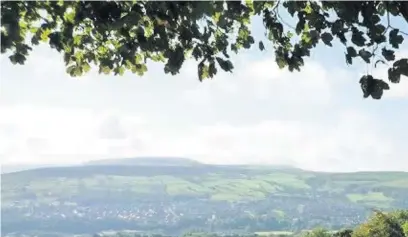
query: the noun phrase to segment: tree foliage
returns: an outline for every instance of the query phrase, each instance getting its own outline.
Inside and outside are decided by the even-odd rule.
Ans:
[[[402,228],[404,232],[405,236],[408,236],[408,222],[405,222],[402,226]]]
[[[404,40],[406,33],[392,26],[390,16],[399,17],[408,23],[408,2],[395,1],[270,1],[184,1],[8,1],[1,1],[1,53],[9,52],[11,63],[23,64],[33,47],[44,41],[63,55],[67,72],[72,76],[79,76],[89,71],[92,64],[96,65],[101,73],[122,75],[127,69],[141,76],[147,71],[146,61],[150,60],[164,63],[164,72],[175,76],[188,58],[194,58],[197,62],[199,81],[214,77],[219,69],[231,72],[234,68],[230,55],[255,46],[262,50],[272,48],[278,68],[286,68],[291,71],[300,70],[311,51],[320,43],[332,47],[334,42],[339,41],[344,46],[345,62],[352,65],[357,59],[374,66],[380,63],[389,63],[388,80],[393,83],[398,83],[402,75],[408,76],[408,58],[396,58],[395,54]],[[372,75],[367,74],[359,80],[365,98],[370,96],[375,99],[380,99],[384,91],[389,89],[387,82]],[[261,16],[268,42],[259,41],[252,35],[250,25],[253,16]],[[297,24],[291,27],[281,16],[287,14],[295,18]]]
[[[317,228],[307,233],[304,237],[331,237],[332,235],[326,230],[322,228]]]
[[[375,211],[374,215],[366,222],[357,227],[353,232],[352,237],[405,237],[405,234],[402,225],[401,226],[403,219],[399,214],[405,212],[387,214],[377,211]]]
[[[353,230],[349,229],[345,229],[343,230],[342,230],[333,234],[333,237],[352,237]]]

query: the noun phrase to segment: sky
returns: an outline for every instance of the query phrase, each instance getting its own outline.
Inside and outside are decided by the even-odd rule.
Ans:
[[[216,78],[199,83],[197,76],[197,62],[187,61],[177,76],[165,75],[162,64],[149,63],[148,72],[142,78],[129,72],[122,77],[101,75],[93,71],[79,78],[73,78],[66,74],[62,55],[44,45],[35,48],[24,66],[12,65],[6,55],[1,55],[0,106],[0,164],[72,164],[97,159],[145,156],[172,156],[192,158],[205,163],[226,164],[269,164],[292,165],[300,168],[321,171],[408,170],[408,78],[403,78],[400,84],[393,85],[381,100],[363,99],[358,79],[368,70],[364,64],[345,65],[343,48],[336,44],[333,48],[319,46],[307,60],[301,72],[290,73],[286,70],[279,70],[274,60],[272,49],[260,53],[256,47],[231,58],[235,67],[233,73],[219,72]],[[380,77],[386,77],[386,67],[368,69]],[[408,55],[407,39],[399,52],[399,56]]]

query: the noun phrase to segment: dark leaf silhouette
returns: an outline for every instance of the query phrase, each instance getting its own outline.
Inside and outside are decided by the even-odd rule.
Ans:
[[[366,75],[361,78],[360,81],[361,86],[363,93],[364,98],[366,98],[370,96],[374,99],[381,99],[384,90],[390,90],[389,85],[385,82],[379,79],[375,79],[370,75]]]
[[[346,63],[352,65],[357,55],[364,63],[378,62],[380,54],[374,50],[381,45],[383,58],[388,61],[396,60],[394,51],[399,48],[407,32],[398,29],[382,17],[392,15],[408,22],[408,3],[403,1],[362,1],[358,2],[346,1],[309,1],[305,2],[293,1],[247,1],[243,2],[225,1],[69,1],[1,1],[1,52],[11,54],[9,58],[13,64],[23,64],[34,46],[45,43],[62,54],[67,68],[67,73],[72,76],[80,76],[89,71],[92,65],[99,67],[99,73],[122,75],[128,70],[142,77],[148,69],[145,63],[149,60],[164,63],[164,72],[173,75],[178,74],[185,61],[191,58],[197,60],[199,80],[215,77],[219,68],[225,71],[231,71],[235,68],[229,58],[231,52],[237,53],[250,48],[258,41],[259,50],[266,50],[265,43],[254,38],[251,31],[251,21],[254,15],[260,17],[265,27],[265,33],[275,52],[276,62],[279,68],[299,71],[312,50],[320,43],[331,46],[338,41],[345,46]],[[401,75],[408,75],[407,66],[393,65],[389,71],[389,81],[399,82]],[[285,12],[298,19],[294,27],[289,27],[283,16]]]

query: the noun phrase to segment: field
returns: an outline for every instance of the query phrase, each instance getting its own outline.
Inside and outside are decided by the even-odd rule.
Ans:
[[[287,233],[299,230],[310,229],[316,226],[325,226],[332,229],[339,229],[345,226],[353,226],[363,221],[373,208],[386,209],[408,209],[408,173],[400,172],[320,173],[291,168],[243,166],[216,166],[195,164],[183,166],[165,165],[88,165],[73,167],[52,167],[2,174],[2,209],[2,215],[8,217],[2,223],[2,232],[9,233],[20,231],[24,233],[32,233],[36,231],[83,234],[113,229],[129,229],[143,231],[159,230],[163,233],[179,234],[192,229],[243,232],[257,232],[264,235],[271,233]]]
[[[364,203],[372,205],[391,205],[394,198],[384,191],[389,189],[408,190],[408,173],[357,173],[337,174],[319,173],[293,169],[284,170],[274,169],[259,169],[240,167],[188,167],[184,168],[162,167],[143,167],[143,171],[135,167],[130,170],[125,167],[114,167],[110,168],[89,166],[83,167],[54,168],[25,171],[2,175],[2,204],[28,199],[27,193],[34,194],[37,200],[47,202],[60,197],[67,197],[79,195],[94,195],[96,199],[101,192],[122,195],[140,196],[158,194],[166,196],[185,196],[222,201],[250,201],[263,199],[271,195],[307,195],[312,193],[341,194],[352,202]],[[58,173],[58,169],[64,170]]]

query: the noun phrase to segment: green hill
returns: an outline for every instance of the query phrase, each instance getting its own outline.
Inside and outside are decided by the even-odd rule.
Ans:
[[[198,165],[202,164],[192,159],[177,157],[137,157],[135,158],[113,159],[96,160],[94,161],[87,162],[83,165],[129,165],[160,166],[187,166]]]
[[[235,166],[218,166],[195,163],[191,165],[154,165],[148,162],[141,165],[130,165],[116,164],[111,166],[109,162],[72,167],[57,167],[36,169],[6,174],[2,174],[2,233],[40,231],[71,233],[91,233],[112,229],[129,229],[173,234],[189,230],[253,232],[308,229],[318,225],[334,229],[354,225],[363,221],[372,207],[383,209],[408,208],[408,173],[399,172],[320,173],[285,167]]]

